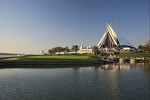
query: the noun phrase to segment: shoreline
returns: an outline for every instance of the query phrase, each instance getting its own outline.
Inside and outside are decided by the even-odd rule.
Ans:
[[[150,63],[150,59],[148,58],[149,59],[145,58],[147,59],[139,58],[141,59],[135,58],[125,58],[111,59],[99,60],[94,58],[94,59],[87,60],[81,59],[73,59],[75,60],[71,59],[74,57],[70,57],[69,59],[66,59],[68,56],[64,56],[63,55],[64,59],[59,59],[54,57],[59,57],[61,56],[57,56],[50,58],[45,58],[50,56],[32,56],[34,57],[30,56],[26,56],[26,58],[24,58],[25,56],[20,61],[19,57],[14,57],[0,58],[0,68],[49,68],[56,67],[54,68],[61,67],[70,67],[87,66],[98,66],[106,64],[121,63]],[[76,56],[79,57],[81,56]],[[82,55],[81,57],[83,57]],[[54,58],[56,59],[53,59]]]
[[[109,64],[119,63],[119,61],[73,61],[75,62],[71,61],[63,61],[57,62],[59,61],[55,62],[42,62],[36,61],[38,62],[0,62],[0,68],[57,68],[72,67],[78,67],[93,66],[98,66],[102,65]],[[149,63],[147,62],[135,62],[138,63]],[[129,63],[134,64],[128,61],[123,63]],[[120,64],[122,64],[121,62]]]
[[[106,64],[106,62],[104,61],[61,61],[57,62],[59,61],[55,62],[42,62],[38,61],[36,62],[0,62],[0,68],[44,68],[59,67],[64,67],[79,66],[96,66],[104,64]],[[109,63],[113,63],[115,62],[111,62]]]

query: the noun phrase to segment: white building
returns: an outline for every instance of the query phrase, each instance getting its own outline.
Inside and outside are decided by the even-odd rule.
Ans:
[[[116,34],[111,25],[107,24],[106,25],[106,30],[104,34],[98,44],[98,46],[99,48],[104,47],[112,48],[120,45],[118,38]]]
[[[77,52],[81,54],[85,54],[83,53],[89,54],[93,54],[93,50],[91,46],[85,47],[84,49],[83,45],[82,45]]]

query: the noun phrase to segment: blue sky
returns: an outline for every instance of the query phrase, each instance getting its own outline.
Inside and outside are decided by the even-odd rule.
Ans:
[[[75,44],[84,46],[93,45],[91,46],[97,45],[105,30],[106,23],[113,21],[113,27],[118,36],[122,36],[132,43],[134,46],[143,45],[149,38],[149,21],[150,23],[149,16],[149,0],[0,0],[0,52],[26,53],[41,53],[42,50],[46,51],[50,48],[54,47],[59,46],[65,47],[66,46],[70,47]]]

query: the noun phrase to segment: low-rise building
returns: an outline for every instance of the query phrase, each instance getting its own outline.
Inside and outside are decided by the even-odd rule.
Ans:
[[[79,48],[78,53],[82,54],[85,53],[89,54],[93,54],[93,49],[80,49]]]
[[[85,54],[83,53],[89,54],[93,54],[94,53],[92,47],[90,46],[83,48],[83,46],[81,46],[79,50],[77,52],[81,54]]]

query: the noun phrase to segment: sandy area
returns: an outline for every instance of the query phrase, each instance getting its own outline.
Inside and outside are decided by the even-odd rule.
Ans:
[[[2,60],[18,60],[18,58],[5,58]]]

